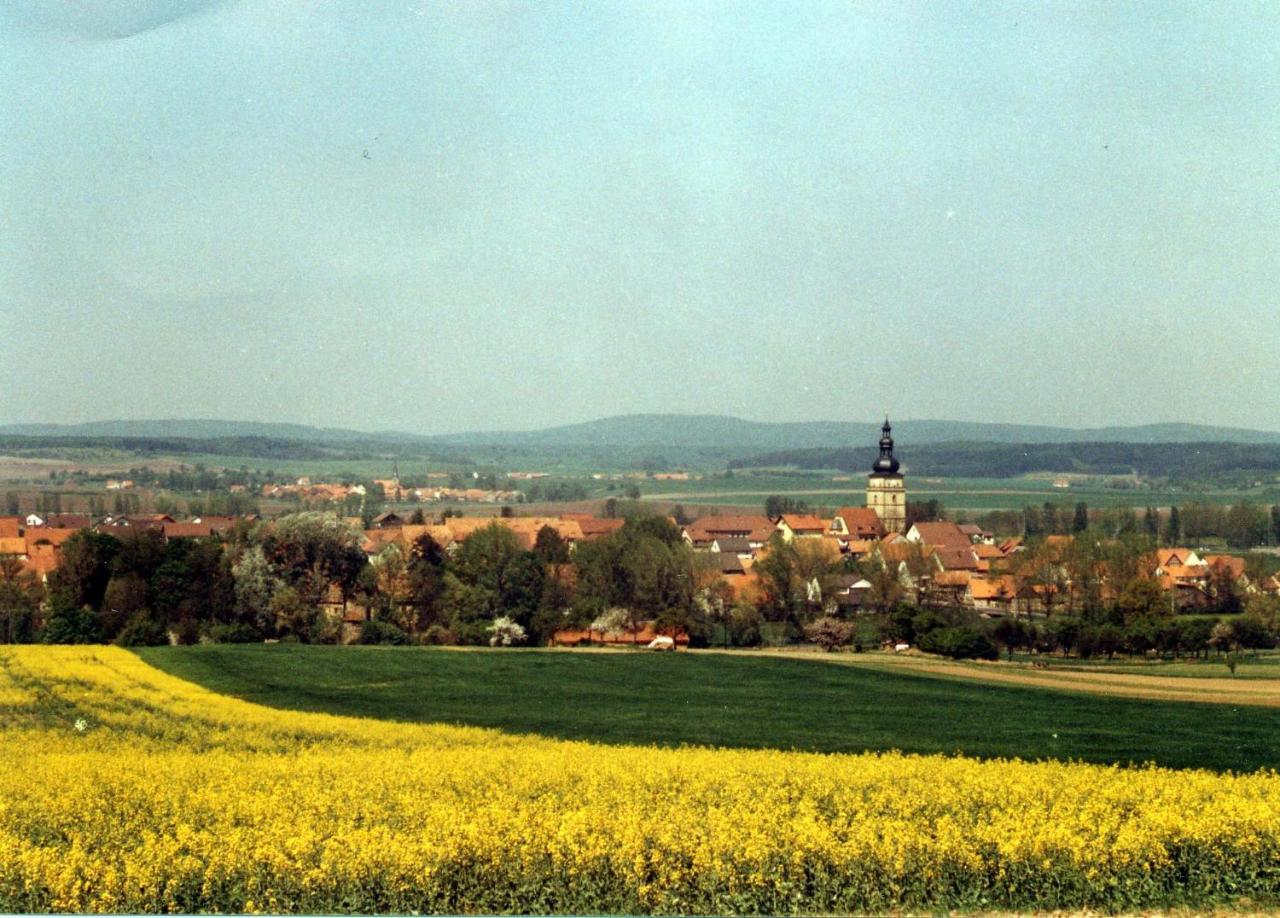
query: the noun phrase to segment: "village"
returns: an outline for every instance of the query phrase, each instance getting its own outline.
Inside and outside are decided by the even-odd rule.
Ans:
[[[566,512],[554,515],[519,515],[506,505],[499,515],[401,513],[391,508],[371,517],[312,510],[265,520],[254,514],[197,514],[186,519],[165,513],[70,514],[37,512],[0,517],[0,554],[6,581],[23,586],[34,634],[46,619],[60,576],[86,578],[84,552],[67,561],[67,547],[92,535],[130,544],[143,538],[162,555],[177,543],[212,542],[235,574],[247,549],[271,543],[276,528],[297,516],[327,520],[357,559],[317,584],[318,571],[276,572],[275,587],[291,585],[319,623],[301,631],[276,621],[263,600],[259,607],[209,615],[253,620],[253,635],[348,641],[373,638],[379,623],[392,623],[408,640],[422,636],[429,617],[438,626],[434,640],[484,640],[468,617],[491,622],[510,617],[505,600],[526,608],[518,639],[550,643],[637,643],[665,633],[680,646],[707,641],[707,622],[719,618],[727,642],[730,613],[759,622],[742,642],[803,640],[816,619],[854,622],[860,617],[889,616],[898,608],[953,610],[980,619],[1042,620],[1124,609],[1115,623],[1193,613],[1239,614],[1253,597],[1280,596],[1280,577],[1250,571],[1245,557],[1130,539],[1110,539],[1090,530],[1037,537],[996,534],[975,524],[939,519],[907,520],[907,487],[886,419],[863,506],[843,506],[828,513],[782,512],[773,516],[716,512],[689,520],[651,514],[662,553],[658,573],[638,574],[624,563],[605,570],[605,580],[670,577],[682,585],[659,596],[630,596],[614,582],[585,589],[587,548],[594,543],[627,544],[628,517],[616,513]],[[424,616],[410,583],[412,561],[430,555],[444,571],[477,535],[497,529],[514,551],[540,558],[539,592],[538,597],[490,597],[488,610],[477,615],[448,608],[472,602],[460,588],[431,598],[434,611]],[[317,484],[304,477],[290,486],[263,486],[264,496],[286,489],[308,500],[358,506],[366,486]],[[407,489],[394,477],[371,482],[387,503],[439,498],[451,489]],[[130,594],[128,614],[155,616],[153,595],[141,587]],[[452,489],[458,500],[494,503],[511,495],[479,489]],[[176,608],[153,621],[152,640],[161,631],[173,639]],[[93,600],[80,588],[74,601],[92,610],[108,600],[102,589]],[[633,606],[618,627],[603,613],[621,604]],[[115,565],[96,574],[103,584],[124,582]],[[357,588],[360,568],[370,569],[374,588]],[[475,589],[494,578],[486,571],[473,575]],[[896,646],[907,636],[900,630],[884,638]],[[545,614],[534,628],[535,608]]]

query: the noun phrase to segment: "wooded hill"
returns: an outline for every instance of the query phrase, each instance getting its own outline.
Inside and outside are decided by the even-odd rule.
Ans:
[[[1140,476],[1199,482],[1248,477],[1271,479],[1280,471],[1280,445],[1233,443],[1152,443],[1092,442],[1084,443],[1027,443],[1013,444],[967,443],[925,444],[898,451],[907,474],[969,478],[1004,478],[1039,472],[1072,473],[1123,476],[1136,473]],[[810,470],[869,471],[878,453],[874,448],[780,450],[731,461],[730,468],[790,467]]]

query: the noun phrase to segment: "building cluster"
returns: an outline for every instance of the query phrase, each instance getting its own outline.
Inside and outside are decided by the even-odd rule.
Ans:
[[[520,491],[505,489],[461,488],[434,486],[408,488],[396,479],[376,479],[373,484],[382,489],[383,495],[390,502],[443,502],[496,504],[519,502],[522,496]],[[263,498],[338,503],[344,502],[352,496],[364,497],[367,490],[365,485],[328,482],[314,482],[307,476],[290,483],[270,483],[262,485],[260,493]],[[431,473],[427,477],[448,477],[446,473]]]
[[[200,516],[188,521],[180,521],[167,514],[117,514],[95,519],[83,514],[47,514],[34,513],[24,516],[0,516],[0,557],[14,558],[20,563],[22,571],[32,574],[41,582],[45,582],[49,574],[59,566],[62,557],[61,550],[66,541],[81,531],[89,530],[122,536],[131,531],[156,531],[167,541],[178,539],[204,538],[225,533],[239,524],[250,524],[256,521],[256,516],[245,517],[210,515]]]

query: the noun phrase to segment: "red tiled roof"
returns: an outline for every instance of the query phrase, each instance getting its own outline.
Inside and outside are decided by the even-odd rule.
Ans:
[[[693,542],[709,542],[720,536],[734,536],[746,538],[754,542],[765,542],[777,531],[774,523],[764,516],[744,515],[703,516],[686,526],[686,533]]]
[[[163,534],[166,539],[183,538],[201,538],[210,537],[213,531],[210,525],[206,523],[174,522],[161,524]]]
[[[783,514],[780,518],[781,522],[785,523],[793,532],[820,533],[826,530],[827,526],[820,518],[810,514]]]
[[[914,527],[921,538],[922,542],[930,546],[971,549],[972,545],[971,540],[962,532],[957,524],[947,521],[917,522]]]
[[[872,507],[840,507],[834,516],[842,519],[851,537],[859,539],[879,538],[885,531],[882,523],[878,515]]]

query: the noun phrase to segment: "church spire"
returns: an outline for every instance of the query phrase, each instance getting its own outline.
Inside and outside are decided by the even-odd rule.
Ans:
[[[900,463],[893,454],[894,442],[891,435],[891,427],[887,414],[886,416],[879,445],[880,451],[879,457],[873,465],[873,473],[878,474],[897,474],[900,467]]]

